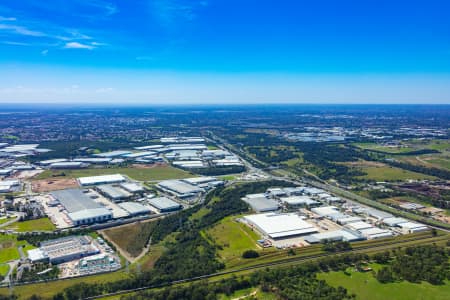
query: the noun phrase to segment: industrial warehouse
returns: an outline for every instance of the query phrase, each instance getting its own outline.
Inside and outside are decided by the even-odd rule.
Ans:
[[[265,214],[260,214],[245,216],[244,219],[252,226],[253,226],[265,236],[275,239],[287,238],[288,237],[305,235],[318,232],[318,230],[312,225],[304,221],[302,217],[294,213],[280,214],[282,213],[263,213]]]
[[[328,241],[349,241],[370,240],[429,230],[428,226],[401,218],[397,218],[390,214],[365,206],[349,202],[329,194],[320,189],[307,187],[296,187],[294,188],[269,188],[265,193],[249,194],[242,198],[256,214],[247,215],[239,219],[261,235],[263,239],[262,245],[273,245],[280,247],[301,246]]]
[[[44,195],[37,195],[34,199],[43,206],[45,212],[56,227],[62,229],[72,227],[98,224],[126,218],[144,219],[155,214],[165,214],[181,210],[183,206],[193,201],[212,188],[223,184],[223,182],[214,177],[198,177],[176,180],[161,181],[157,186],[161,191],[162,195],[156,196],[156,191],[146,189],[141,183],[132,181],[119,174],[112,175],[85,177],[77,178],[82,188],[73,188],[54,191]],[[106,184],[104,182],[115,182]]]
[[[89,167],[91,164],[96,165],[115,165],[127,162],[142,164],[165,163],[169,163],[176,167],[188,170],[197,170],[213,169],[223,173],[238,173],[245,170],[244,164],[239,157],[226,150],[220,149],[208,149],[205,143],[205,139],[200,137],[169,137],[160,139],[161,145],[154,145],[140,146],[130,150],[117,150],[93,154],[86,156],[70,158],[63,158],[44,160],[37,163],[42,167],[49,169],[80,169]],[[88,177],[81,179],[80,184],[84,186],[100,184],[107,184],[120,182],[120,178],[108,177],[111,175],[107,175],[103,178],[97,178],[95,179]],[[31,145],[22,149],[34,149],[38,145]]]
[[[95,239],[89,236],[85,235],[83,236],[70,236],[41,242],[39,248],[28,250],[27,255],[28,261],[33,264],[38,263],[49,263],[53,265],[57,265],[61,272],[59,278],[64,278],[82,275],[86,275],[114,271],[121,268],[119,256],[115,255],[111,247],[105,243],[103,239],[99,238]]]
[[[215,187],[220,186],[224,184],[224,182],[214,177],[195,177],[197,178],[192,178],[176,180],[165,180],[158,183],[157,186],[160,189],[180,199],[189,200],[195,198],[209,190]]]
[[[113,217],[112,213],[108,209],[103,207],[88,196],[82,190],[76,189],[66,189],[68,190],[53,191],[51,194],[56,202],[63,207],[74,226],[90,224],[107,221]]]

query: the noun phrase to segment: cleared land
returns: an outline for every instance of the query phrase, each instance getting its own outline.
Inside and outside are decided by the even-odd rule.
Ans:
[[[154,227],[155,222],[139,222],[114,228],[105,230],[102,232],[105,236],[133,258],[137,257],[142,252],[148,241],[152,231]]]
[[[360,148],[368,150],[372,150],[396,154],[401,153],[405,153],[414,151],[419,149],[415,148],[405,144],[405,145],[402,144],[401,146],[397,147],[384,146],[379,144],[373,143],[355,143],[354,145]]]
[[[342,272],[319,273],[317,277],[320,279],[326,280],[329,284],[335,287],[342,286],[352,293],[356,294],[356,299],[384,300],[388,299],[393,300],[420,300],[424,299],[431,300],[441,300],[448,299],[450,292],[450,283],[448,282],[444,285],[435,286],[425,282],[419,284],[411,283],[406,281],[383,284],[378,282],[370,272],[365,273],[357,272],[350,268],[346,271],[351,275],[347,275]]]
[[[213,227],[204,232],[204,235],[215,244],[219,246],[218,254],[226,264],[237,265],[242,260],[242,253],[246,250],[252,249],[257,250],[262,249],[257,246],[257,240],[260,238],[257,233],[253,231],[246,225],[236,221],[235,222],[236,216],[234,216],[225,218]]]
[[[392,158],[411,164],[450,170],[450,142],[447,140],[409,140],[409,141],[402,143],[402,147],[389,147],[373,143],[355,143],[354,145],[362,149],[378,151],[384,152],[388,154],[392,154]],[[422,150],[436,150],[441,153],[433,153],[417,155],[408,155],[408,152],[419,151]]]
[[[37,180],[42,179],[46,179],[54,177],[59,178],[75,178],[87,176],[105,175],[116,174],[118,173],[126,175],[136,180],[143,181],[174,179],[192,177],[192,174],[189,173],[180,169],[174,168],[170,166],[163,166],[159,165],[149,168],[137,168],[125,167],[103,168],[96,168],[71,170],[47,170],[36,177]]]
[[[386,166],[371,166],[359,167],[359,169],[367,174],[363,176],[358,176],[358,178],[371,180],[378,181],[403,181],[411,179],[413,180],[430,179],[435,179],[435,177],[419,173],[409,171],[394,167]]]
[[[130,276],[122,270],[119,271],[97,275],[66,280],[61,280],[44,283],[35,284],[19,286],[14,288],[14,294],[18,296],[19,299],[27,299],[33,295],[33,294],[37,294],[43,298],[51,298],[57,293],[62,291],[66,288],[78,283],[86,282],[93,283],[104,283],[128,278]],[[5,295],[10,294],[7,288],[0,289],[0,294]]]
[[[75,188],[79,186],[76,180],[72,178],[62,178],[56,179],[48,179],[36,180],[32,181],[32,191],[35,192],[39,193],[52,191],[66,189],[71,188]]]
[[[42,218],[38,219],[19,222],[16,222],[5,227],[5,229],[8,229],[13,230],[19,232],[40,231],[54,231],[56,228],[54,224],[47,218]]]
[[[429,149],[436,150],[441,152],[450,151],[450,141],[446,140],[440,140],[436,139],[432,140],[421,140],[417,139],[415,140],[410,140],[400,143],[398,147],[396,146],[388,146],[382,145],[375,143],[355,143],[354,145],[358,147],[363,149],[380,151],[388,153],[405,153],[418,150]]]

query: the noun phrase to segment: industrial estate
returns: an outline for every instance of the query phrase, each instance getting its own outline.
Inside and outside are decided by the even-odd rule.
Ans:
[[[268,124],[245,121],[245,126],[218,129],[209,118],[201,128],[163,132],[157,129],[125,143],[86,141],[69,142],[56,140],[42,141],[17,134],[24,142],[2,139],[0,146],[0,248],[1,294],[32,297],[31,289],[47,284],[50,288],[48,298],[60,293],[67,299],[85,298],[105,294],[117,295],[143,293],[157,293],[153,288],[202,279],[245,274],[250,270],[300,265],[324,257],[327,265],[337,254],[350,255],[349,261],[326,270],[352,270],[363,273],[372,269],[376,282],[383,282],[386,271],[378,271],[381,253],[389,258],[380,265],[396,261],[394,249],[432,244],[447,249],[449,244],[448,173],[444,167],[412,168],[408,150],[418,159],[434,162],[447,160],[450,149],[448,130],[439,127],[399,129],[388,134],[388,129],[376,124],[369,130],[323,126],[304,126],[305,130],[264,128]],[[84,278],[99,290],[89,292],[76,284]],[[260,282],[251,293],[278,294],[274,289],[263,292]],[[445,270],[440,284],[445,284]],[[447,262],[440,267],[448,270]]]

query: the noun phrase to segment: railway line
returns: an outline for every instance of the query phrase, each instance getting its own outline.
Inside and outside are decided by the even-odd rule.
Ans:
[[[210,274],[172,281],[164,284],[154,285],[119,291],[115,292],[87,298],[88,299],[101,299],[105,297],[109,297],[122,295],[157,288],[162,288],[174,285],[189,283],[201,280],[212,279],[212,278],[235,274],[247,271],[251,271],[261,269],[272,267],[282,267],[286,265],[292,265],[329,256],[352,253],[359,253],[383,251],[388,249],[402,247],[402,245],[406,246],[412,242],[420,242],[416,244],[432,243],[449,240],[449,236],[445,234],[441,236],[421,236],[402,240],[398,242],[391,241],[381,241],[378,243],[371,245],[356,246],[355,248],[346,251],[331,253],[323,253],[300,257],[292,257],[271,262],[263,263],[245,267],[218,272]]]

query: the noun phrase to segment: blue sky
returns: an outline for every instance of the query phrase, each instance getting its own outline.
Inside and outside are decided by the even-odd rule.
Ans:
[[[54,102],[143,103],[147,104],[174,103],[392,103],[450,103],[450,2],[431,0],[424,1],[382,0],[317,0],[313,1],[293,0],[247,0],[114,0],[1,0],[0,8],[0,102]]]

